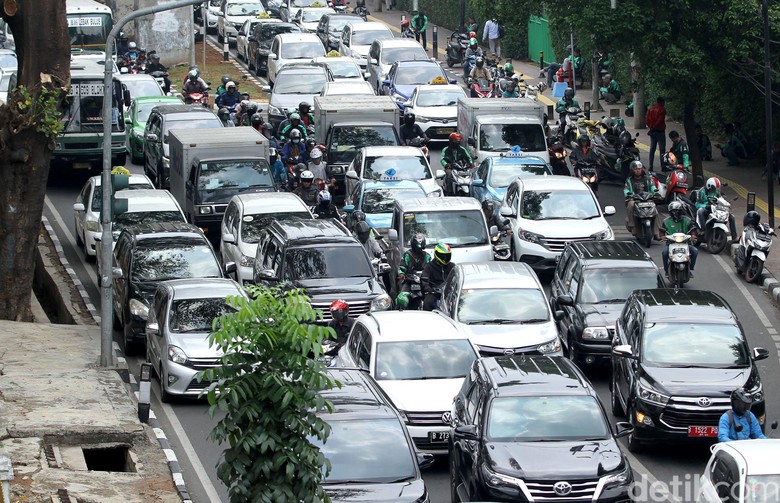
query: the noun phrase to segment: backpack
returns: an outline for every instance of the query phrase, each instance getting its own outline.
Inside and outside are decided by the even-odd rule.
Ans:
[[[503,38],[505,35],[505,29],[503,25],[504,24],[498,24],[498,36],[499,38]]]

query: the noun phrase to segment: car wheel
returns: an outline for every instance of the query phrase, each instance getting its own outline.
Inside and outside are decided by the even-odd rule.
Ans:
[[[457,470],[455,464],[455,462],[452,458],[453,454],[451,454],[450,464],[450,478],[451,498],[451,502],[458,503],[462,501],[458,493],[457,489],[460,484],[457,474]]]
[[[85,248],[85,254],[86,252],[86,248],[84,240],[83,240],[81,235],[78,231],[77,225],[76,227],[74,222],[74,233],[76,236],[76,243],[78,247],[84,246]]]
[[[174,396],[167,391],[164,383],[165,381],[164,370],[161,364],[158,374],[159,391],[160,397],[161,402],[166,403],[172,403]]]
[[[636,438],[635,433],[632,431],[627,438],[628,448],[630,452],[634,453],[638,453],[643,450],[643,446],[640,441]],[[633,410],[633,407],[629,406],[627,410],[632,417],[635,417],[635,414]]]
[[[133,356],[137,354],[138,350],[138,344],[132,340],[132,330],[131,323],[126,319],[124,319],[123,326],[123,344],[124,348],[125,356]]]
[[[570,330],[567,340],[568,348],[567,347],[568,353],[568,357],[575,365],[579,366],[580,361],[580,357],[579,352],[575,344],[575,339],[573,335]]]
[[[621,417],[625,416],[625,412],[620,403],[618,396],[618,392],[617,385],[615,377],[615,372],[613,369],[611,372],[612,375],[610,380],[611,400],[611,406],[612,412],[615,417]]]
[[[97,255],[100,251],[98,246],[96,246],[95,255],[90,255],[88,252],[88,248],[83,240],[82,241],[83,246],[85,261],[87,263],[95,263],[97,260]]]

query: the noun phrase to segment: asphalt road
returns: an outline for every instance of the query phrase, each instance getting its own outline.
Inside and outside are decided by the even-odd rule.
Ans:
[[[780,326],[778,310],[758,286],[746,284],[734,274],[730,258],[726,255],[712,256],[703,250],[699,255],[695,278],[686,287],[715,291],[725,297],[740,318],[751,347],[761,346],[770,350],[770,358],[759,363],[767,396],[767,416],[769,423],[780,416],[780,405],[772,399],[778,395],[771,391],[780,389],[780,363],[778,359],[780,343],[775,327]],[[182,466],[189,491],[195,502],[227,501],[226,491],[216,476],[216,465],[222,450],[209,439],[209,433],[215,422],[207,416],[207,404],[195,401],[187,401],[170,405],[162,404],[153,385],[153,409],[161,422]],[[72,205],[88,174],[77,173],[51,174],[44,212],[60,238],[68,259],[81,279],[96,307],[100,304],[95,265],[85,263],[83,253],[75,244]],[[636,476],[649,485],[657,481],[670,486],[676,480],[687,483],[689,491],[702,471],[709,454],[707,448],[672,445],[652,448],[638,455],[629,454]],[[449,502],[449,481],[446,459],[441,459],[424,474],[433,503]],[[598,192],[602,205],[614,205],[619,212],[609,219],[618,238],[625,238],[623,199],[620,186],[603,184]],[[605,409],[609,410],[609,393],[605,368],[589,369],[588,374],[599,393]],[[653,501],[688,502],[694,498],[683,487],[676,495],[665,497],[662,490]],[[661,246],[655,242],[648,251],[660,266]],[[141,358],[129,358],[131,369],[137,373]],[[431,150],[432,162],[438,163],[439,149],[434,145]],[[128,166],[135,173],[143,173],[142,166]],[[119,333],[115,331],[115,340],[120,341]]]

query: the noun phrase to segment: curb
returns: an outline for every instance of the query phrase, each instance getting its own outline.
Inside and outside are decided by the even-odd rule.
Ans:
[[[780,304],[780,281],[777,280],[771,272],[764,268],[757,282],[761,287],[764,290],[768,293],[770,297],[776,304]],[[732,259],[740,244],[731,244],[729,250],[729,254]]]

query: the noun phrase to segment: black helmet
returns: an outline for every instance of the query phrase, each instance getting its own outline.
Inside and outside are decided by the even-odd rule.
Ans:
[[[421,233],[417,233],[411,238],[410,243],[410,247],[413,253],[416,252],[423,252],[426,246],[426,240],[425,235]]]
[[[265,131],[272,131],[273,127],[271,123],[269,122],[264,122],[262,126],[262,130]]]
[[[760,218],[761,218],[759,213],[755,211],[750,211],[745,214],[743,221],[744,227],[751,226],[755,227],[758,226],[760,222]]]
[[[484,65],[484,59],[481,57],[477,57],[476,60],[476,65],[477,67],[482,68]]]
[[[495,210],[495,204],[493,200],[487,199],[482,202],[482,207],[483,211],[489,212],[492,216]]]
[[[253,115],[258,113],[259,105],[255,102],[250,102],[248,103],[246,112],[250,117]]]
[[[148,55],[149,59],[151,62],[158,63],[160,59],[159,55],[154,52],[154,51]]]
[[[582,134],[584,135],[579,136],[577,140],[577,143],[581,145],[582,143],[586,142],[590,143],[591,139],[590,138],[587,134]]]
[[[571,88],[567,88],[564,93],[564,98],[567,99],[573,99],[574,95],[574,90]]]
[[[407,126],[411,126],[414,125],[416,118],[415,114],[410,112],[408,112],[404,114],[404,122]]]
[[[308,102],[304,101],[303,101],[301,102],[300,102],[298,107],[298,111],[301,112],[302,108],[306,108],[310,110],[311,106]]]
[[[679,201],[674,201],[670,202],[668,206],[668,210],[673,220],[679,222],[682,217],[683,208],[683,204]]]
[[[366,243],[368,241],[371,231],[371,229],[368,223],[364,221],[360,221],[355,227],[355,232],[359,241],[362,243]]]
[[[741,416],[745,414],[749,410],[753,400],[751,396],[742,388],[738,388],[731,392],[731,405],[735,413]]]
[[[257,113],[255,113],[250,117],[251,125],[254,126],[260,125],[264,122],[261,114]]]
[[[364,222],[366,219],[366,215],[363,211],[359,210],[358,210],[353,213],[352,217],[355,223]]]
[[[223,107],[218,110],[218,117],[223,121],[227,121],[230,117],[230,111],[227,107]]]
[[[233,80],[230,76],[226,74],[221,77],[221,84],[225,87],[228,82]]]
[[[291,141],[296,142],[297,139],[299,142],[302,137],[300,130],[296,128],[297,129],[292,129],[290,132],[289,137]]]

